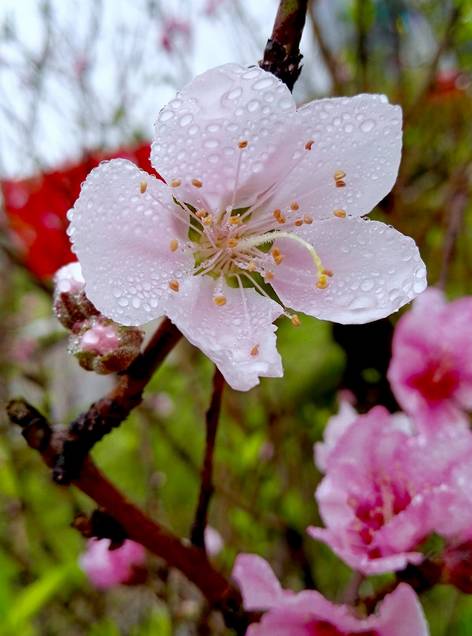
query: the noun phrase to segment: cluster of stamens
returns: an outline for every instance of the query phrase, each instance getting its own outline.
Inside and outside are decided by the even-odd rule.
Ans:
[[[284,260],[284,254],[274,242],[280,239],[292,240],[308,251],[315,266],[317,274],[314,286],[319,289],[325,289],[333,272],[324,268],[320,258],[312,245],[306,241],[296,232],[290,230],[314,223],[314,219],[301,211],[299,202],[293,201],[284,210],[277,208],[270,214],[263,205],[274,194],[276,186],[271,187],[252,207],[237,209],[236,202],[243,153],[249,145],[248,140],[240,140],[237,145],[239,153],[236,165],[233,193],[230,205],[223,211],[211,210],[202,193],[198,195],[199,208],[194,207],[177,196],[183,181],[179,178],[172,179],[169,184],[174,191],[174,215],[189,228],[189,241],[182,242],[173,237],[168,245],[171,252],[191,250],[195,261],[193,275],[210,275],[217,281],[213,298],[215,305],[221,307],[228,302],[223,292],[223,281],[235,280],[244,297],[244,282],[266,297],[271,298],[264,286],[274,279],[274,271]],[[336,188],[345,187],[345,172],[339,170],[333,175]],[[301,323],[298,316],[287,311],[284,306],[284,313],[296,327]],[[180,289],[179,280],[169,280],[169,288],[177,294]],[[203,185],[202,179],[192,178],[189,184],[199,191]],[[346,212],[340,209],[332,211],[335,217],[345,218]],[[311,151],[315,142],[309,139],[305,144],[305,151]],[[140,191],[143,195],[147,190],[147,184],[144,180],[140,185]],[[258,355],[259,349],[258,343],[251,350],[252,357]],[[246,303],[242,303],[246,312]]]

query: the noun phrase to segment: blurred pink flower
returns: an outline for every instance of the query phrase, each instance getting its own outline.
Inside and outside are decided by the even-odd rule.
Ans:
[[[188,47],[192,37],[192,31],[191,24],[189,21],[171,17],[167,17],[163,22],[162,27],[162,31],[160,39],[161,46],[166,52],[170,54],[177,50],[181,46]]]
[[[407,584],[400,584],[391,594],[387,595],[379,606],[377,613],[364,619],[357,618],[352,608],[333,604],[317,592],[308,590],[295,594],[290,591],[282,589],[269,564],[258,555],[242,554],[237,557],[233,571],[233,577],[240,587],[243,596],[244,606],[247,610],[269,610],[263,616],[260,623],[251,625],[247,632],[247,636],[353,636],[357,634],[361,636],[427,636],[429,632],[420,604],[413,590]]]
[[[468,494],[458,487],[458,469],[463,464],[468,464],[472,448],[472,437],[468,431],[446,431],[430,436],[413,435],[405,430],[404,422],[391,415],[382,407],[376,407],[367,414],[357,418],[340,438],[326,460],[326,474],[315,494],[326,529],[310,527],[308,531],[311,536],[324,542],[351,567],[366,574],[372,574],[402,569],[409,563],[419,563],[424,556],[416,549],[430,533],[435,532],[452,541],[472,535],[472,509]]]
[[[247,391],[259,382],[259,377],[280,377],[284,371],[276,347],[274,319],[285,313],[297,325],[300,320],[286,308],[342,323],[362,323],[389,315],[425,288],[425,269],[414,241],[382,223],[360,218],[389,192],[397,175],[401,149],[401,108],[389,104],[384,96],[370,95],[314,101],[298,110],[288,88],[271,74],[259,68],[229,64],[210,70],[194,79],[159,114],[151,156],[166,184],[120,159],[104,163],[90,173],[70,214],[70,236],[83,270],[88,297],[102,313],[125,325],[139,325],[166,314],[191,342],[212,359],[233,388]]]
[[[427,431],[441,423],[451,424],[458,421],[466,422],[462,411],[472,410],[472,297],[467,297],[448,303],[440,290],[430,288],[415,301],[413,308],[400,319],[394,333],[392,358],[388,372],[388,377],[395,395],[404,410],[414,415],[420,429]]]
[[[130,582],[133,578],[134,570],[145,564],[145,549],[139,544],[128,539],[118,548],[110,550],[110,539],[90,539],[87,543],[87,549],[79,558],[80,566],[95,587],[105,589],[120,584]]]
[[[325,430],[323,442],[316,443],[314,447],[314,452],[315,464],[321,472],[325,472],[328,459],[330,455],[336,446],[339,440],[345,432],[358,417],[358,413],[349,402],[342,400],[339,407],[339,412],[328,420]]]
[[[204,536],[205,543],[205,547],[207,552],[210,556],[216,556],[220,553],[224,546],[224,541],[220,533],[216,529],[211,526],[206,526]]]

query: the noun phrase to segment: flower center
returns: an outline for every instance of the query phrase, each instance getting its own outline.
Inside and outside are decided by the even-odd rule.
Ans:
[[[179,189],[182,184],[181,178],[172,180],[169,185],[175,189],[175,215],[188,224],[188,243],[181,247],[192,250],[195,264],[193,274],[197,276],[209,275],[216,280],[214,300],[216,305],[223,306],[226,302],[223,291],[223,280],[230,286],[251,287],[271,299],[275,293],[267,286],[274,277],[274,273],[286,257],[276,243],[277,239],[289,239],[308,252],[316,268],[314,286],[324,290],[328,284],[328,278],[333,273],[324,268],[321,260],[314,247],[300,236],[295,230],[304,225],[313,223],[313,218],[300,212],[300,205],[293,200],[285,210],[268,208],[267,202],[276,190],[277,184],[268,189],[252,206],[243,208],[237,206],[237,197],[241,168],[242,155],[249,145],[249,141],[243,140],[238,143],[238,156],[230,205],[223,210],[213,210],[206,203],[204,196],[198,198],[203,207],[198,209],[183,200],[184,196],[179,198]],[[190,184],[198,190],[203,187],[203,182],[195,177]],[[179,242],[174,238],[168,247],[173,251],[179,249]],[[169,282],[170,288],[175,292],[179,291],[178,280]],[[299,321],[297,317],[288,313],[284,306],[284,312],[296,325]],[[313,143],[308,141],[304,148],[309,152]]]

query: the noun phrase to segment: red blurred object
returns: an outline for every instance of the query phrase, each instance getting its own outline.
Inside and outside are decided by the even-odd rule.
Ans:
[[[429,90],[429,98],[435,100],[440,100],[446,98],[457,97],[461,97],[470,85],[470,78],[464,73],[457,70],[450,70],[446,71],[439,71],[436,76]]]
[[[19,180],[1,180],[0,186],[3,197],[6,216],[14,241],[20,251],[26,267],[39,278],[45,280],[49,278],[63,265],[76,259],[70,250],[70,245],[66,230],[68,223],[66,217],[67,211],[72,207],[80,192],[81,185],[89,172],[103,160],[118,158],[124,158],[134,162],[142,169],[155,174],[149,160],[150,146],[147,142],[136,146],[124,147],[112,153],[96,152],[87,154],[80,163],[67,164],[56,170],[44,172],[30,178]]]

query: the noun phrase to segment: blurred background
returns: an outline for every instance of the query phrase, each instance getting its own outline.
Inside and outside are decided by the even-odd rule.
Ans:
[[[148,145],[158,110],[197,73],[223,62],[258,63],[279,3],[269,0],[1,0],[0,11],[0,405],[13,396],[24,395],[54,421],[66,424],[109,387],[114,380],[83,371],[66,352],[66,334],[51,312],[51,277],[58,267],[72,260],[65,231],[67,211],[77,196],[87,172],[104,158],[123,155],[149,171]],[[405,125],[403,159],[397,185],[373,215],[415,238],[428,267],[430,284],[442,286],[451,297],[472,293],[472,122],[472,0],[311,0],[303,41],[304,67],[294,95],[300,104],[313,98],[380,91],[404,108]],[[223,543],[213,558],[228,572],[238,551],[258,552],[270,560],[288,587],[316,587],[332,599],[342,601],[351,581],[350,571],[323,546],[305,537],[305,526],[318,522],[313,493],[320,476],[313,465],[312,449],[330,415],[336,411],[340,392],[362,411],[377,403],[397,408],[385,379],[394,317],[365,326],[339,327],[304,317],[298,330],[281,321],[278,340],[285,367],[284,380],[267,380],[248,394],[226,391],[216,457],[216,492],[209,521]],[[97,593],[76,564],[85,540],[69,526],[76,513],[92,511],[91,503],[75,491],[54,487],[44,466],[7,422],[1,408],[0,428],[0,635],[135,636],[161,635],[226,634],[217,616],[209,616],[196,590],[161,562],[151,559],[147,582]],[[197,495],[204,436],[204,415],[210,396],[212,366],[201,353],[182,341],[149,385],[143,406],[93,451],[98,465],[136,502],[182,537],[188,536]],[[440,586],[423,597],[433,636],[472,635],[472,599],[447,586]]]

